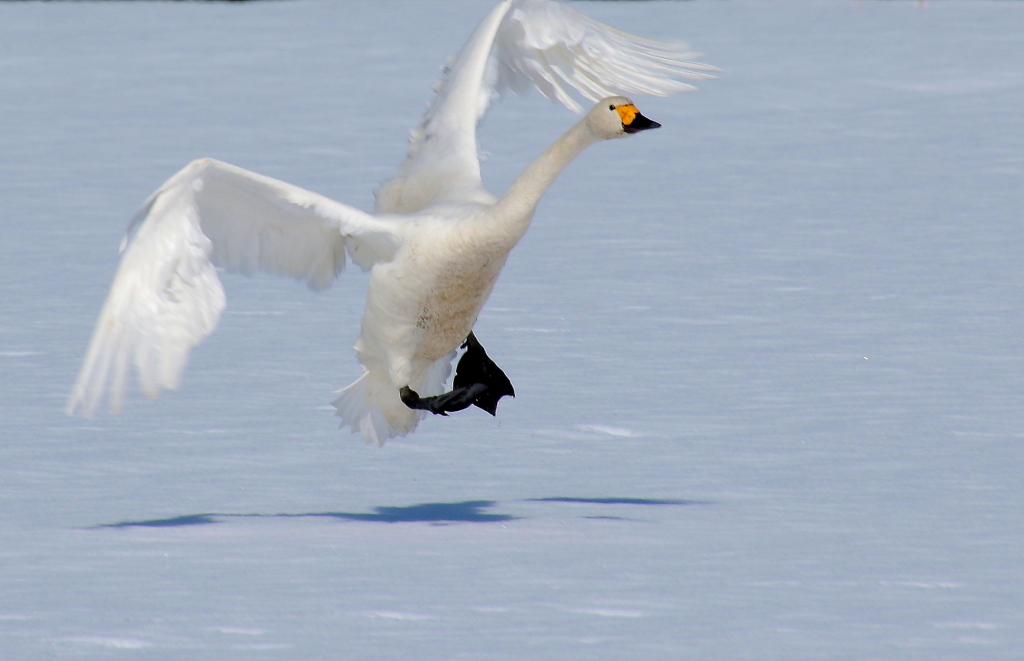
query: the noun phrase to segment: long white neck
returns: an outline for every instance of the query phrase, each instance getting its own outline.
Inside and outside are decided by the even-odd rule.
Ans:
[[[585,117],[559,138],[519,175],[495,206],[496,214],[508,231],[515,234],[517,239],[525,233],[531,221],[535,207],[549,187],[568,164],[587,147],[600,139],[591,128]]]

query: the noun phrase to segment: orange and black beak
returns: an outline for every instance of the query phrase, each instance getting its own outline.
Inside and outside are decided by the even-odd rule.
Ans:
[[[641,114],[633,104],[616,106],[615,110],[619,113],[622,122],[623,130],[627,133],[634,133],[645,130],[659,128],[661,124],[650,119]]]

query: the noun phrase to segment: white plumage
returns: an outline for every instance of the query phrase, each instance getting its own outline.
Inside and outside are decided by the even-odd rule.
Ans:
[[[122,406],[130,364],[147,396],[178,387],[190,350],[215,329],[226,300],[214,266],[245,273],[261,270],[303,280],[315,291],[328,287],[346,264],[346,255],[364,269],[372,269],[361,331],[355,348],[365,374],[342,391],[335,404],[343,423],[375,444],[412,431],[425,413],[408,407],[398,393],[405,386],[425,397],[442,393],[456,350],[471,330],[510,252],[529,226],[537,202],[561,170],[589,143],[626,135],[636,107],[621,94],[671,94],[692,88],[679,79],[706,79],[713,67],[692,62],[683,45],[646,40],[611,29],[551,0],[504,0],[483,20],[435,86],[436,96],[411,138],[408,157],[376,193],[375,214],[369,214],[292,185],[211,159],[195,160],[163,184],[145,203],[130,224],[119,267],[67,405],[68,413],[92,414],[106,395],[114,413]],[[525,170],[502,198],[495,197],[481,185],[475,126],[499,90],[527,91],[531,86],[578,112],[573,93],[594,101],[608,96]]]

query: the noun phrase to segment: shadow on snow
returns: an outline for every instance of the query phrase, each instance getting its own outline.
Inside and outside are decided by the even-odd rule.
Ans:
[[[497,504],[493,501],[480,500],[451,503],[427,503],[402,507],[375,507],[372,513],[325,512],[318,513],[283,514],[242,514],[210,513],[186,515],[172,518],[136,521],[128,521],[112,524],[102,524],[94,528],[159,527],[172,527],[218,523],[221,518],[288,518],[315,517],[345,520],[379,522],[386,523],[425,522],[439,524],[461,522],[471,522],[475,523],[507,521],[517,518],[510,515],[488,513],[483,511]]]
[[[489,513],[485,511],[497,505],[496,501],[484,500],[448,503],[426,503],[402,507],[375,507],[373,512],[362,513],[340,512],[327,512],[263,514],[211,513],[192,514],[161,519],[141,520],[97,525],[92,528],[113,528],[146,527],[158,528],[200,525],[217,523],[226,518],[291,518],[314,517],[343,520],[388,523],[424,522],[439,525],[451,523],[482,523],[508,521],[520,518],[507,514]],[[710,504],[704,501],[651,499],[639,498],[610,498],[550,497],[529,499],[530,502],[571,503],[610,505],[676,506]],[[621,519],[614,516],[588,516],[584,518]]]

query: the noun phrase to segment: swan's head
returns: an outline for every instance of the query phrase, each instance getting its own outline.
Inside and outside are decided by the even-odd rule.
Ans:
[[[629,134],[660,127],[662,125],[642,115],[630,99],[620,96],[614,96],[601,99],[588,114],[588,122],[593,130],[605,139],[624,137]]]

